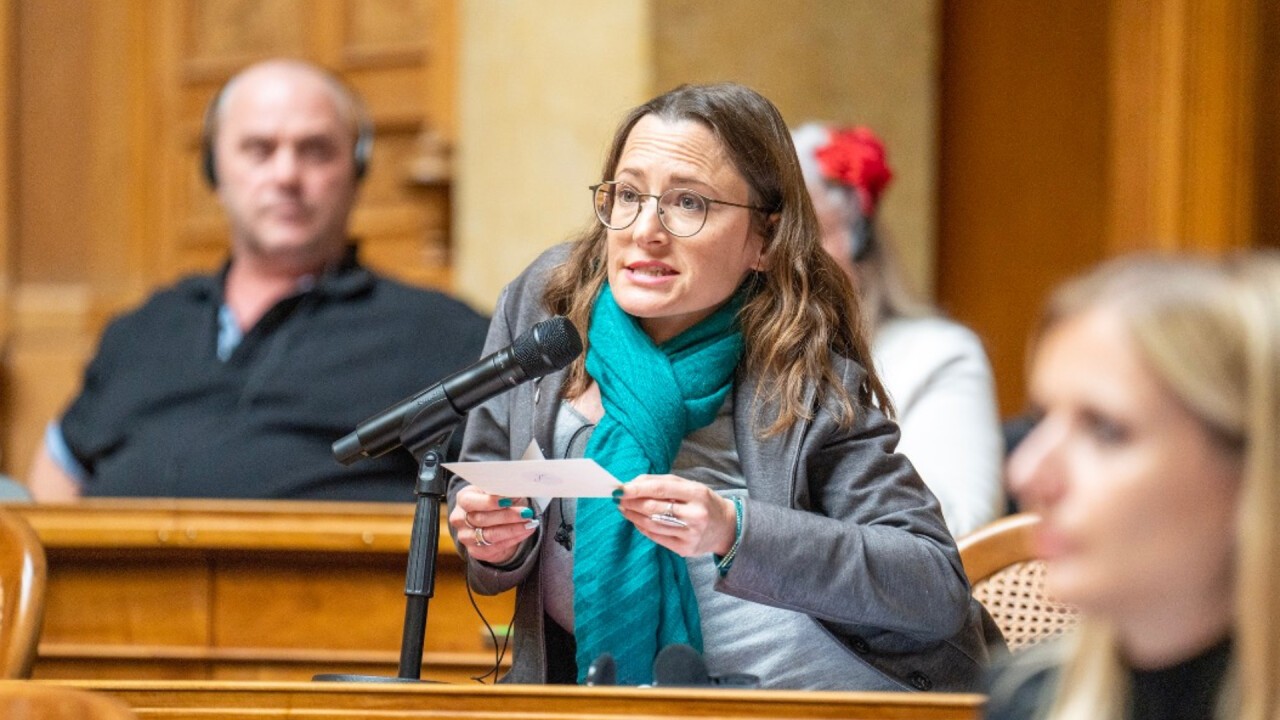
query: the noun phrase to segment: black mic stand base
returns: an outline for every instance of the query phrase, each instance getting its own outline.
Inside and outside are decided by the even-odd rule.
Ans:
[[[332,673],[321,673],[313,676],[312,680],[319,682],[348,682],[371,683],[440,683],[443,682],[418,678],[407,678],[384,676]]]

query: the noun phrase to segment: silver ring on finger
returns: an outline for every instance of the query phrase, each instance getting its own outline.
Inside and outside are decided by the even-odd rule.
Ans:
[[[674,527],[687,528],[688,524],[679,518],[674,513],[674,501],[669,501],[668,506],[663,512],[651,515],[649,517],[651,521]]]
[[[474,531],[476,528],[469,520],[469,513],[464,513],[464,524],[470,529]]]
[[[483,528],[479,527],[473,527],[473,534],[477,547],[486,547],[492,545],[492,542],[486,540],[484,536]]]

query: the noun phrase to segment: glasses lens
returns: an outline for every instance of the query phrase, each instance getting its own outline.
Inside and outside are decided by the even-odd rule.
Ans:
[[[595,212],[597,217],[604,225],[609,226],[612,221],[611,218],[614,194],[612,185],[602,184],[593,188],[593,203]]]
[[[635,193],[624,186],[613,183],[603,183],[597,187],[594,193],[594,206],[597,217],[603,225],[611,229],[623,229],[633,222],[638,212],[639,203]]]
[[[671,234],[680,237],[687,237],[697,233],[705,225],[709,202],[701,195],[688,189],[674,188],[665,192],[660,199],[661,212],[660,217],[663,224]]]

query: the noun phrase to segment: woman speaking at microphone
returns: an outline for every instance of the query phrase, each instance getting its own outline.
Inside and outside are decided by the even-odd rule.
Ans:
[[[614,136],[600,180],[589,188],[597,224],[574,241],[549,250],[503,291],[490,328],[487,349],[501,348],[536,322],[563,313],[584,331],[586,352],[566,370],[515,388],[470,412],[462,460],[517,460],[533,440],[547,458],[591,457],[625,483],[612,499],[555,499],[536,520],[527,499],[492,496],[455,478],[450,489],[450,527],[469,565],[470,582],[482,594],[517,589],[513,664],[505,682],[583,683],[592,660],[610,654],[621,684],[650,684],[657,652],[671,644],[688,644],[703,653],[711,675],[756,675],[764,687],[879,690],[971,690],[979,685],[992,624],[974,600],[936,502],[905,458],[894,453],[899,431],[886,416],[891,407],[871,365],[852,286],[820,246],[818,226],[786,124],[770,101],[741,85],[681,86],[627,113]]]

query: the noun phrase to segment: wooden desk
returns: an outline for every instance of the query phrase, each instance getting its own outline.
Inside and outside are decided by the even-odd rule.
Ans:
[[[799,692],[795,691],[601,688],[551,686],[409,685],[373,685],[309,683],[266,683],[90,681],[65,683],[114,696],[132,707],[139,718],[153,720],[227,720],[231,718],[345,720],[435,718],[499,718],[527,720],[578,718],[584,720],[715,717],[722,720],[774,718],[865,720],[974,720],[980,716],[985,697],[976,694]]]
[[[48,595],[43,633],[34,672],[36,678],[134,678],[308,680],[316,671],[396,675],[405,605],[403,590],[413,504],[247,501],[90,499],[66,506],[8,505],[29,520],[45,545],[49,563]],[[441,533],[436,592],[429,606],[423,677],[455,681],[486,672],[495,662],[480,621],[467,598],[461,562],[446,531]],[[489,623],[510,623],[514,598],[509,594],[495,598],[475,597]]]

